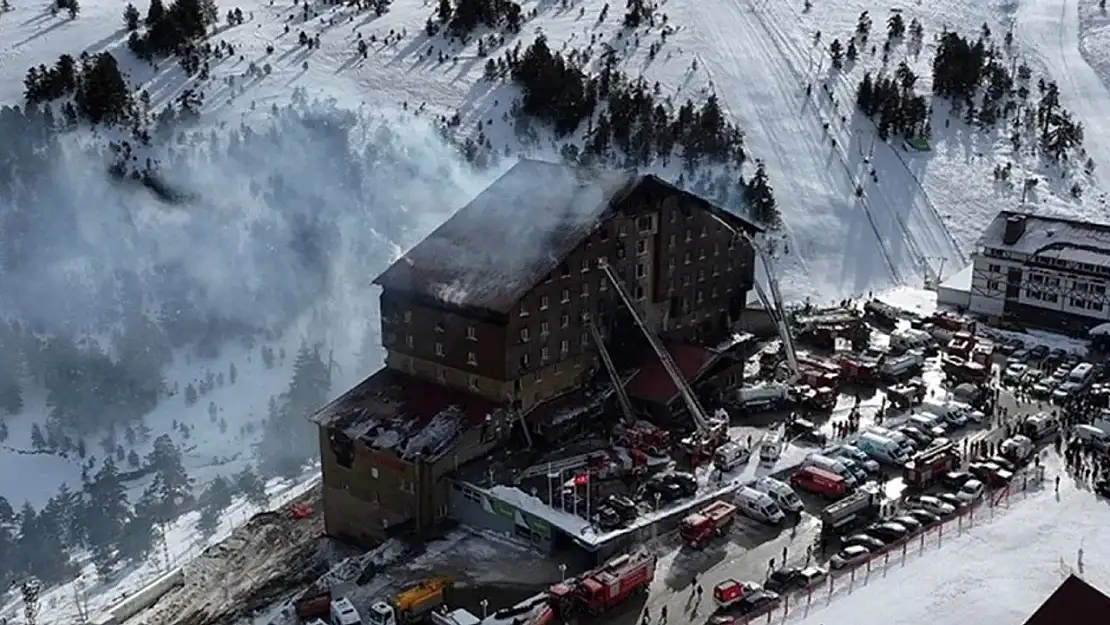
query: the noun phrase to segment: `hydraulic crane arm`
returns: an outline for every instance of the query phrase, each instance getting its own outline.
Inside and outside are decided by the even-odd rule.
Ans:
[[[629,311],[638,326],[644,334],[653,350],[659,358],[665,370],[678,388],[699,432],[709,431],[709,421],[704,410],[669,353],[659,340],[638,314],[633,301],[616,275],[608,264],[604,263],[601,268]]]
[[[621,379],[601,336],[600,332],[592,320],[587,318],[586,325],[599,351],[601,358],[614,386],[621,409],[625,419],[630,424],[635,422],[635,415]]]

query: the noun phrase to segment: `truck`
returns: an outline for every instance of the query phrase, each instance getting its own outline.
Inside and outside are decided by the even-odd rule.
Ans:
[[[942,476],[958,468],[962,462],[954,442],[949,442],[944,444],[930,448],[914,456],[903,468],[903,477],[907,487],[918,489],[924,489],[939,481]]]
[[[646,592],[654,576],[657,558],[647,551],[642,549],[616,558],[598,568],[551,586],[547,592],[555,618],[564,622],[571,621],[582,611],[594,616],[599,615],[619,605],[636,594]]]
[[[421,621],[429,617],[431,612],[446,604],[448,594],[453,586],[453,580],[448,577],[442,576],[424,580],[403,589],[388,600],[373,603],[370,608],[369,625],[404,625]]]
[[[689,515],[681,521],[679,531],[684,543],[696,549],[709,540],[727,533],[735,519],[738,509],[735,504],[725,501],[716,501]]]
[[[328,617],[332,599],[332,595],[330,591],[324,591],[317,593],[309,594],[299,599],[294,602],[294,611],[299,620],[306,622],[316,619],[326,618]]]
[[[822,532],[826,534],[839,534],[864,525],[880,515],[882,504],[882,493],[877,489],[869,485],[826,507],[821,511],[820,516],[822,523]]]

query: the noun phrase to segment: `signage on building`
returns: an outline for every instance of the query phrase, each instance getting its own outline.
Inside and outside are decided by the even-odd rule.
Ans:
[[[483,508],[487,512],[513,521],[516,526],[530,530],[534,535],[549,541],[552,537],[552,528],[549,522],[532,514],[523,512],[513,506],[494,497],[483,495],[482,500]]]

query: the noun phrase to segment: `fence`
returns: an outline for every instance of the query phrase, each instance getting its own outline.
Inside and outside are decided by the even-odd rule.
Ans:
[[[780,602],[760,611],[733,618],[730,625],[757,625],[761,623],[783,622],[794,612],[807,610],[817,602],[829,602],[836,593],[845,589],[850,591],[859,583],[866,584],[871,573],[886,570],[890,565],[905,563],[910,556],[922,554],[928,549],[943,547],[946,537],[959,536],[979,523],[987,522],[1009,507],[1012,492],[1023,498],[1044,483],[1044,467],[1037,467],[1029,472],[1016,475],[1008,486],[989,492],[974,504],[960,509],[954,517],[922,528],[903,539],[886,545],[883,549],[871,553],[867,560],[853,566],[830,571],[826,578],[810,587],[782,594]]]

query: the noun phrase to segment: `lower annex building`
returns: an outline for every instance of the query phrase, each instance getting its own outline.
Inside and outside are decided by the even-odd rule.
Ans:
[[[390,533],[428,530],[448,517],[452,477],[464,466],[511,442],[540,440],[554,426],[561,409],[582,400],[603,375],[594,340],[604,340],[613,354],[630,352],[631,336],[640,334],[612,283],[618,279],[649,330],[661,336],[687,376],[722,370],[717,355],[704,347],[725,336],[743,312],[753,280],[755,252],[748,237],[761,229],[656,177],[629,172],[587,169],[523,159],[377,277],[385,366],[310,417],[319,428],[326,533],[365,546]],[[644,400],[670,402],[677,393],[653,389]]]

